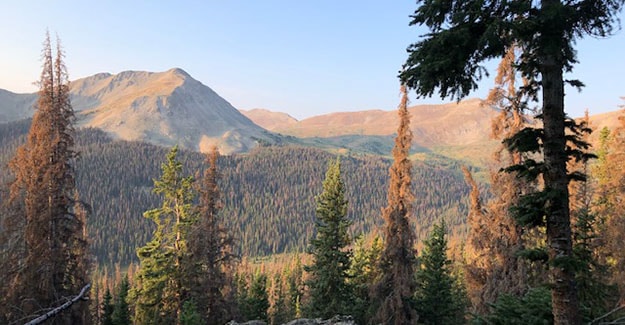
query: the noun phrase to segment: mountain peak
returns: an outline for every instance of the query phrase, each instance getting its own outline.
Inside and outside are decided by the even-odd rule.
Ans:
[[[268,138],[266,131],[245,117],[229,103],[207,86],[194,79],[186,72],[179,68],[173,68],[163,72],[126,71],[92,82],[87,78],[74,82],[72,102],[79,113],[79,125],[100,128],[121,139],[145,141],[168,146],[178,144],[190,150],[208,151],[213,145],[217,145],[222,153],[230,153],[247,151],[256,145],[256,140]]]
[[[186,72],[178,67],[161,72],[135,71],[124,71],[116,74],[102,73],[73,81],[70,85],[70,94],[72,105],[76,113],[78,126],[99,128],[120,139],[134,141],[144,141],[167,146],[179,145],[192,150],[207,151],[215,144],[223,154],[247,151],[256,146],[259,141],[273,142],[272,136],[265,130],[255,124],[209,87],[194,79]],[[15,94],[0,92],[0,121],[10,121],[31,116],[34,111],[28,109],[36,100],[36,93],[21,97]]]
[[[180,68],[176,67],[175,67],[165,71],[165,73],[183,77],[184,78],[191,78],[191,77],[187,72]]]

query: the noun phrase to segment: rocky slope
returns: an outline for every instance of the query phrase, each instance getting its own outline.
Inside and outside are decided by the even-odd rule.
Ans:
[[[211,89],[193,78],[181,69],[172,69],[167,71],[158,73],[138,71],[127,71],[116,74],[103,73],[74,81],[70,85],[71,100],[78,119],[78,126],[99,128],[119,139],[142,141],[160,145],[171,146],[177,144],[192,150],[207,151],[215,144],[224,153],[246,152],[260,142],[272,143],[277,137],[256,125]],[[20,95],[6,92],[0,94],[0,122],[12,121],[32,115],[35,94]]]

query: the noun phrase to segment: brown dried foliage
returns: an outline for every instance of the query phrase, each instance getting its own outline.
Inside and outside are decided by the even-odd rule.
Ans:
[[[625,252],[622,241],[625,236],[625,203],[623,199],[625,192],[625,141],[625,112],[619,117],[620,125],[610,135],[607,145],[607,152],[603,166],[597,166],[596,173],[602,173],[598,180],[596,198],[597,204],[595,212],[603,219],[604,224],[601,228],[599,237],[604,239],[604,246],[600,253],[607,263],[611,276],[611,282],[617,285],[619,290],[619,299],[621,304],[625,302]]]
[[[219,157],[218,149],[214,147],[211,152],[207,154],[206,161],[208,166],[200,180],[198,215],[199,219],[191,234],[191,238],[189,243],[191,254],[189,258],[199,265],[198,271],[193,278],[191,287],[191,294],[197,305],[200,313],[209,324],[226,323],[234,314],[234,295],[232,284],[236,257],[234,253],[234,240],[227,228],[226,229],[219,213],[223,206],[219,185],[220,175],[217,164]]]
[[[488,312],[488,305],[495,302],[501,294],[523,295],[528,288],[529,274],[529,264],[517,256],[517,252],[525,248],[525,235],[508,210],[517,203],[521,195],[529,192],[533,185],[513,174],[501,172],[501,168],[522,162],[523,157],[518,153],[508,152],[502,144],[493,154],[493,164],[490,168],[490,180],[493,197],[485,206],[481,201],[478,187],[467,167],[462,167],[466,181],[471,187],[471,205],[468,221],[470,229],[465,250],[466,257],[465,276],[468,294],[475,312],[482,314]],[[517,92],[515,83],[516,73],[513,67],[516,57],[515,48],[511,48],[500,62],[496,79],[497,86],[490,91],[487,104],[500,108],[500,113],[491,123],[492,137],[501,140],[509,137],[525,127],[527,121],[524,116],[522,98]]]
[[[58,44],[56,59],[53,60],[49,36],[46,36],[43,53],[43,69],[40,82],[39,100],[26,143],[18,149],[16,155],[8,165],[15,178],[10,187],[10,194],[5,206],[6,212],[2,219],[3,231],[1,238],[3,253],[1,262],[4,271],[1,307],[3,317],[11,321],[24,320],[40,314],[62,303],[65,298],[75,295],[87,284],[89,264],[85,226],[87,211],[76,195],[73,161],[78,155],[73,149],[73,111],[69,98],[69,83],[61,49]],[[80,303],[55,318],[54,324],[86,323],[87,303]]]
[[[410,129],[410,117],[407,108],[407,91],[403,84],[401,88],[402,97],[398,112],[400,121],[393,151],[394,161],[390,169],[390,182],[388,194],[388,206],[383,209],[384,229],[384,247],[380,263],[381,277],[378,282],[374,285],[372,295],[380,303],[374,320],[386,324],[415,324],[418,318],[416,312],[410,305],[410,301],[415,289],[414,270],[416,251],[414,250],[415,236],[414,232],[410,225],[413,196],[410,188],[412,172],[412,164],[409,158],[409,151],[412,140],[412,133]]]

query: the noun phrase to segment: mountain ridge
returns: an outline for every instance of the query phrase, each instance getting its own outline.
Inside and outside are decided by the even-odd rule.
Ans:
[[[367,110],[352,112],[338,112],[315,116],[299,120],[287,114],[259,108],[248,110],[238,110],[209,87],[194,79],[185,71],[179,68],[173,68],[163,72],[125,71],[116,74],[100,73],[70,82],[70,95],[77,117],[77,126],[102,129],[116,139],[147,142],[164,146],[179,145],[188,149],[204,152],[216,145],[223,154],[246,152],[259,145],[283,143],[294,143],[342,152],[356,152],[383,155],[392,145],[392,138],[396,131],[397,117],[395,110]],[[478,165],[490,158],[490,153],[498,142],[490,138],[490,123],[498,111],[484,103],[481,99],[474,98],[445,104],[430,104],[410,106],[411,128],[414,135],[414,146],[421,152],[438,154],[452,159],[467,160]],[[38,94],[18,94],[0,89],[0,123],[26,118],[32,115]],[[591,116],[597,128],[607,125],[612,126],[617,113],[610,112]]]
[[[143,141],[166,146],[180,145],[188,149],[205,152],[215,145],[225,154],[248,151],[258,145],[259,141],[272,143],[277,140],[275,136],[255,124],[209,87],[194,79],[181,68],[174,68],[163,72],[126,71],[116,74],[102,73],[70,82],[70,97],[76,114],[78,127],[92,127],[102,129],[117,139],[136,141]],[[0,98],[0,112],[4,112],[2,123],[32,116],[34,102],[16,101],[20,97],[36,99],[36,94],[18,95],[5,91],[4,98]],[[25,111],[30,114],[18,114]]]

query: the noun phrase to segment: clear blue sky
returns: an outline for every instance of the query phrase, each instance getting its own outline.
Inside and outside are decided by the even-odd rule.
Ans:
[[[374,109],[393,110],[399,101],[397,72],[406,58],[405,48],[425,31],[408,25],[409,17],[416,7],[416,1],[281,0],[245,1],[238,0],[158,1],[65,1],[7,1],[0,2],[0,88],[16,92],[32,92],[40,71],[40,51],[46,28],[53,34],[58,34],[67,53],[66,62],[72,80],[102,72],[116,73],[127,70],[165,71],[173,67],[180,67],[240,109],[262,108],[289,113],[297,119],[330,112]],[[581,94],[571,88],[567,92],[567,113],[579,117],[587,107],[593,113],[617,110],[625,93],[622,80],[625,75],[625,64],[622,59],[625,48],[625,31],[605,40],[585,39],[578,42],[579,64],[570,78],[579,78],[588,85]],[[486,80],[472,97],[484,97],[492,82]],[[437,98],[417,100],[413,94],[411,104],[442,102]]]

